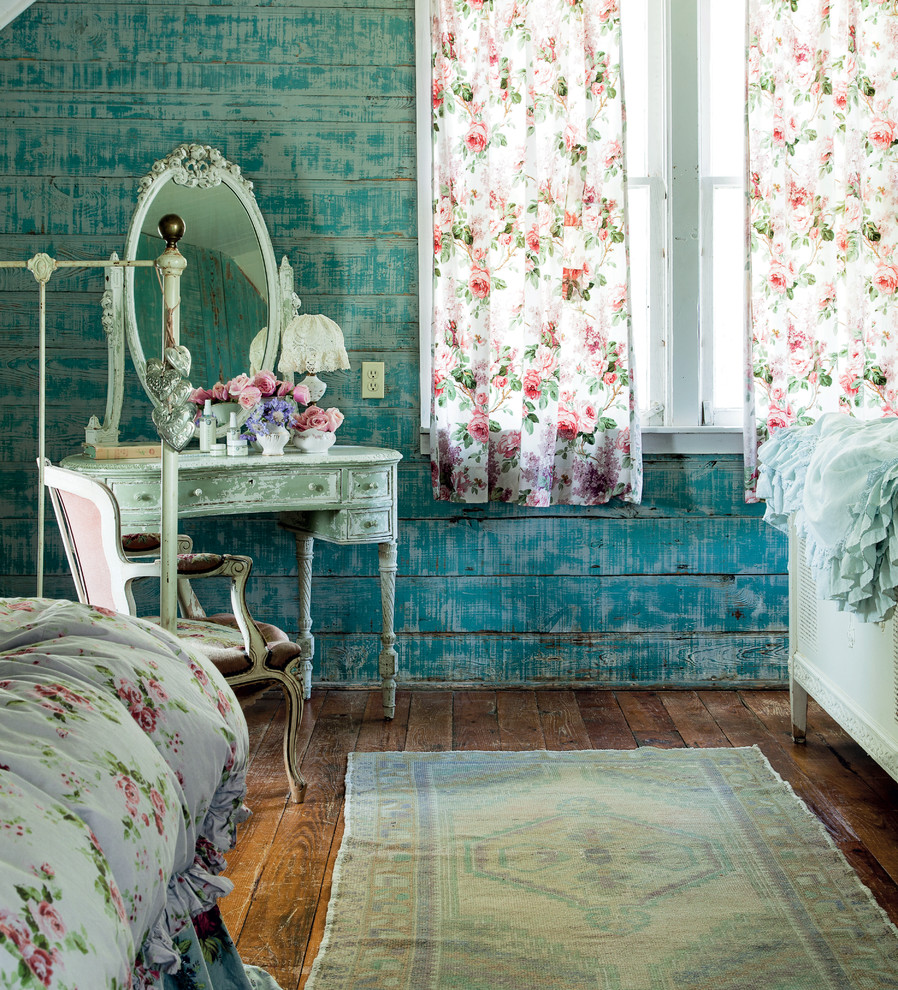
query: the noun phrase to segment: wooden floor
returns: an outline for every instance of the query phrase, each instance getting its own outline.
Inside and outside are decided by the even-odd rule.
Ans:
[[[345,760],[350,751],[522,750],[631,749],[641,746],[672,747],[758,746],[773,766],[823,822],[830,835],[894,921],[898,923],[898,785],[812,702],[807,745],[797,747],[790,738],[787,691],[706,691],[510,690],[496,691],[399,691],[395,720],[382,720],[379,691],[317,691],[305,708],[300,746],[308,789],[304,805],[289,803],[281,755],[283,709],[278,694],[267,693],[246,708],[251,749],[247,802],[255,814],[240,829],[237,847],[227,856],[235,891],[221,901],[222,911],[244,961],[266,968],[286,990],[302,987],[322,937],[333,865],[342,838]]]

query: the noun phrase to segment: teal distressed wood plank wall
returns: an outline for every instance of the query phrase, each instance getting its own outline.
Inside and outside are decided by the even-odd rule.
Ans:
[[[740,457],[647,457],[644,505],[524,510],[503,506],[467,507],[432,502],[427,461],[418,451],[416,224],[415,220],[414,26],[411,0],[361,0],[165,3],[40,0],[0,33],[0,209],[4,258],[25,258],[41,250],[63,258],[100,258],[122,249],[139,181],[154,161],[185,141],[215,145],[252,180],[278,256],[290,257],[305,312],[325,312],[345,328],[353,370],[330,376],[330,396],[347,414],[341,441],[388,445],[402,451],[397,629],[403,679],[416,681],[654,684],[771,683],[786,676],[786,545],[742,499]],[[0,395],[0,595],[32,594],[35,570],[36,286],[29,273],[2,272],[0,276],[0,361],[7,386]],[[48,300],[49,456],[56,461],[77,447],[89,414],[103,412],[106,370],[99,304],[102,276],[72,269],[53,277]],[[376,679],[379,611],[375,549],[320,547],[314,569],[315,674],[326,681],[357,682]],[[220,546],[255,557],[252,600],[259,611],[296,631],[296,566],[292,539],[266,515],[185,524],[201,547]],[[46,594],[70,597],[73,589],[52,519],[48,526]],[[122,427],[126,438],[150,437],[148,405],[133,378]],[[386,398],[360,400],[360,365],[369,358],[386,363]]]

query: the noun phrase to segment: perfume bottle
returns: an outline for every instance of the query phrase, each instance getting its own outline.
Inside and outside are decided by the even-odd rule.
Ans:
[[[205,399],[204,409],[199,421],[199,443],[200,451],[206,453],[210,452],[212,446],[215,442],[216,436],[217,422],[215,417],[212,412],[210,399]]]
[[[227,454],[230,456],[238,456],[240,452],[240,448],[245,442],[241,440],[240,431],[237,425],[236,413],[231,411],[230,416],[229,425],[226,436]]]

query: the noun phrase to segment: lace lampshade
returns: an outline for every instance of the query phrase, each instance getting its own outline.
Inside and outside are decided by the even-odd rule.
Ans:
[[[317,376],[317,372],[349,369],[350,365],[340,327],[327,316],[302,314],[294,317],[284,330],[278,369],[283,374],[306,373],[310,376],[302,381],[309,389],[312,403],[319,401],[327,387]]]

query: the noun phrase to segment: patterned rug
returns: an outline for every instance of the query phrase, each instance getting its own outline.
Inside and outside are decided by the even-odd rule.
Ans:
[[[633,751],[484,753],[476,752],[354,754],[348,767],[346,831],[338,857],[324,940],[306,990],[649,990],[877,990],[898,987],[898,934],[817,822],[756,749],[659,750],[646,748]]]

